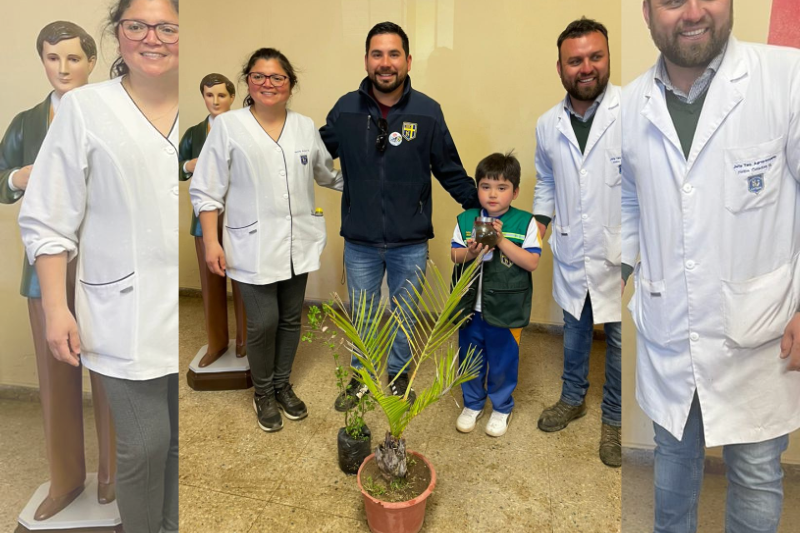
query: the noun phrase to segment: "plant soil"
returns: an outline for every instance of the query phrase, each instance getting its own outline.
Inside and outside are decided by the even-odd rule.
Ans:
[[[373,497],[383,502],[394,503],[408,501],[422,494],[430,484],[431,478],[430,472],[424,461],[408,453],[408,469],[406,478],[393,485],[383,478],[375,460],[371,460],[366,464],[361,472],[361,482],[364,489]]]

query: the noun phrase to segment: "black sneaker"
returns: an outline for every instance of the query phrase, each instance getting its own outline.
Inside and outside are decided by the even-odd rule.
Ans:
[[[395,376],[389,375],[389,386],[391,393],[395,396],[401,397],[405,395],[406,391],[409,387],[409,381],[407,372],[399,375],[395,379]],[[412,387],[408,394],[407,402],[412,406],[416,399],[416,395]]]
[[[337,396],[334,406],[335,410],[339,412],[345,412],[353,408],[360,400],[364,395],[369,393],[368,388],[360,383],[354,378],[351,379],[344,391]]]
[[[298,398],[292,389],[292,385],[288,384],[283,387],[276,390],[276,400],[279,408],[288,419],[293,420],[300,420],[308,416],[308,414],[306,406],[303,401]]]
[[[261,429],[267,432],[272,432],[277,431],[283,428],[283,421],[274,395],[261,396],[257,394],[254,396],[253,405],[257,415],[258,424]]]

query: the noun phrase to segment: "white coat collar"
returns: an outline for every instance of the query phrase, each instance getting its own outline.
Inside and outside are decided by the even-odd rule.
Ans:
[[[701,113],[689,156],[686,162],[686,175],[689,171],[708,142],[727,116],[745,96],[748,67],[737,40],[732,35],[729,39],[726,52],[719,70],[709,88],[705,103]],[[681,144],[666,105],[665,94],[655,79],[656,67],[655,64],[648,73],[641,113],[646,118],[671,142],[682,158]],[[681,185],[685,176],[675,176]]]
[[[589,155],[604,133],[617,119],[620,105],[619,88],[609,83],[605,90],[603,99],[596,112],[589,137],[582,158],[578,142],[571,124],[569,111],[563,106],[557,120],[556,127],[574,148],[573,152],[576,156],[576,165],[580,166]]]

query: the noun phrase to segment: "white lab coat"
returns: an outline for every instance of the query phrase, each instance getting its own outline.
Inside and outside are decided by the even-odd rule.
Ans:
[[[533,210],[534,215],[553,217],[552,231],[549,241],[554,258],[553,281],[553,297],[562,309],[579,320],[588,293],[591,298],[594,323],[620,322],[621,318],[620,271],[620,183],[621,131],[619,117],[620,89],[608,83],[604,97],[597,109],[583,155],[562,100],[539,119],[536,130],[537,147],[535,161],[537,172]]]
[[[218,116],[200,154],[190,186],[190,195],[196,213],[209,210],[221,210],[223,218],[223,247],[225,251],[227,274],[231,279],[250,284],[263,285],[289,279],[293,268],[295,275],[318,270],[320,266],[320,255],[326,243],[325,217],[315,215],[314,179],[321,185],[341,191],[343,184],[341,173],[333,170],[332,161],[311,119],[290,110],[277,143],[271,140],[247,107]]]
[[[642,257],[634,273],[635,292],[629,308],[638,331],[636,393],[638,402],[649,417],[680,439],[696,389],[699,398],[708,446],[765,441],[800,428],[800,372],[787,372],[785,360],[779,359],[781,337],[800,300],[800,50],[742,43],[730,38],[724,59],[708,90],[687,162],[652,68],[624,89],[622,101],[623,132],[623,262],[634,265],[638,254]]]
[[[81,361],[91,370],[107,376],[133,380],[155,379],[178,371],[178,240],[177,119],[167,139],[146,120],[117,79],[74,89],[65,95],[35,162],[18,220],[29,261],[39,256],[67,252],[70,261],[77,253],[76,316],[81,343]]]

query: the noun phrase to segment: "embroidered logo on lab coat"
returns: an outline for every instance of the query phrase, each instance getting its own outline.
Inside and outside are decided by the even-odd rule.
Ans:
[[[500,259],[502,264],[508,268],[512,267],[513,263],[505,254],[501,252]]]
[[[300,160],[303,165],[307,165],[308,161],[307,155],[306,154],[302,154],[301,156],[300,154]]]
[[[417,123],[403,122],[403,136],[407,141],[411,141],[416,137],[417,129]]]
[[[764,178],[762,173],[757,175],[751,176],[747,179],[749,192],[753,193],[757,195],[764,190]]]
[[[398,146],[400,145],[402,141],[402,137],[400,133],[396,132],[392,132],[389,137],[389,143],[393,146]]]

